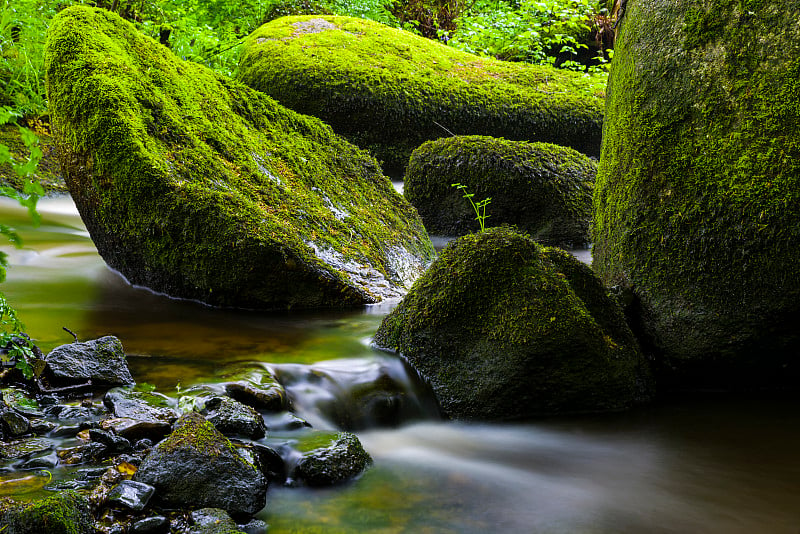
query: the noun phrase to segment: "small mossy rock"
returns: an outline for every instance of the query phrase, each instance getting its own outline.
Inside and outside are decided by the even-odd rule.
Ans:
[[[520,419],[539,415],[622,410],[649,398],[652,386],[647,365],[622,314],[590,269],[562,249],[541,247],[530,237],[502,227],[462,237],[451,242],[398,306],[382,322],[375,336],[376,345],[400,351],[423,378],[429,380],[444,412],[455,419],[488,420]]]
[[[89,502],[85,497],[74,491],[63,491],[45,499],[33,503],[22,508],[13,509],[5,514],[1,520],[9,526],[4,532],[11,534],[91,534],[95,533]]]
[[[629,0],[619,29],[608,93],[604,141],[595,190],[594,267],[605,283],[631,289],[638,299],[630,312],[639,319],[644,348],[656,354],[660,384],[677,388],[744,388],[797,385],[800,377],[800,264],[795,256],[800,244],[800,41],[796,37],[800,6],[795,0],[768,2],[729,0]]]
[[[137,481],[156,487],[156,497],[164,504],[181,508],[197,508],[208,507],[221,508],[232,514],[252,515],[262,509],[266,502],[267,481],[257,467],[245,459],[227,438],[215,429],[213,425],[195,411],[183,416],[176,422],[174,431],[152,449],[142,462],[133,478]]]
[[[262,416],[253,408],[223,395],[222,397],[213,397],[205,402],[205,407],[202,412],[206,419],[213,424],[218,431],[228,436],[240,436],[253,439],[260,439],[266,435],[267,428]]]
[[[288,396],[284,387],[277,379],[272,371],[254,371],[244,373],[234,381],[225,384],[225,393],[233,399],[252,407],[270,412],[278,412],[286,409],[289,404]]]
[[[475,211],[464,195],[465,191],[452,187],[453,182],[464,185],[476,203],[486,198],[492,198],[484,213],[489,216],[486,223],[491,226],[510,224],[531,235],[541,244],[552,245],[583,246],[589,242],[588,230],[592,212],[592,194],[596,168],[595,161],[572,149],[546,143],[532,143],[481,136],[454,136],[427,142],[412,152],[405,176],[404,195],[417,209],[429,233],[440,235],[462,235],[479,229]]]
[[[411,33],[359,18],[314,15],[281,18],[263,25],[246,39],[237,76],[247,84],[268,94],[294,110],[321,118],[337,132],[362,147],[371,149],[388,169],[404,169],[412,150],[425,141],[449,135],[448,131],[463,135],[477,134],[531,141],[545,141],[571,147],[591,155],[599,155],[603,114],[603,94],[595,94],[591,81],[584,75],[544,66],[505,62],[466,53]]]
[[[118,418],[131,419],[156,425],[165,425],[170,426],[178,417],[177,411],[173,409],[174,401],[162,394],[151,392],[137,391],[127,388],[114,388],[105,393],[103,400],[104,405]]]
[[[46,371],[47,375],[54,383],[61,384],[67,383],[71,384],[85,382],[90,379],[93,385],[119,385],[134,384],[134,380],[127,365],[126,358],[121,341],[114,336],[106,336],[101,338],[85,342],[79,342],[62,345],[52,350],[45,358],[47,364]]]
[[[50,115],[67,185],[101,256],[130,281],[177,297],[196,299],[213,305],[260,308],[337,307],[359,305],[402,295],[434,257],[434,249],[415,210],[392,187],[374,158],[338,136],[319,120],[285,109],[268,96],[192,62],[184,62],[114,13],[76,5],[57,13],[47,33],[45,68]]]
[[[370,455],[366,452],[357,436],[348,432],[333,433],[320,431],[310,433],[300,440],[299,448],[302,455],[295,466],[292,477],[310,486],[328,486],[354,479],[365,471],[372,462]]]
[[[238,527],[235,521],[230,517],[226,511],[218,508],[204,508],[191,512],[190,517],[192,522],[192,526],[188,534],[244,534]]]

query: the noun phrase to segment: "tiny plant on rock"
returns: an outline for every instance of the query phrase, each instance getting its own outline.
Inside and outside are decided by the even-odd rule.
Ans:
[[[473,200],[474,194],[467,191],[467,186],[459,183],[454,183],[450,186],[457,188],[463,192],[463,197],[469,201],[476,214],[476,219],[479,223],[481,232],[485,232],[485,220],[490,216],[486,214],[486,207],[491,201],[491,197],[486,198],[477,202],[477,203]]]

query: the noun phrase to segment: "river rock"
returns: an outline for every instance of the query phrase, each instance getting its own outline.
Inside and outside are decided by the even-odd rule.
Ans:
[[[153,486],[143,483],[130,480],[123,480],[108,493],[107,500],[110,503],[122,505],[129,509],[136,511],[142,511],[146,506],[156,490]]]
[[[366,470],[373,461],[364,449],[359,439],[354,434],[347,432],[334,433],[321,431],[311,433],[302,439],[298,445],[301,455],[292,473],[292,478],[311,486],[328,486],[354,479]]]
[[[491,199],[484,212],[489,226],[513,225],[532,236],[540,243],[550,245],[583,246],[589,242],[589,226],[592,210],[592,193],[597,164],[590,158],[572,149],[546,143],[532,143],[479,136],[456,136],[427,142],[412,153],[405,175],[404,195],[417,209],[428,231],[433,234],[453,236],[479,230],[474,208],[463,195],[469,193],[475,203],[487,198]],[[465,191],[452,187],[454,181],[467,187]]]
[[[158,498],[166,505],[183,508],[208,507],[221,508],[233,514],[254,514],[263,508],[266,501],[267,481],[260,471],[251,463],[246,460],[228,440],[198,413],[192,412],[183,416],[176,422],[174,431],[165,439],[155,446],[145,458],[134,476],[134,480],[155,486]]]
[[[267,428],[263,418],[256,410],[251,407],[227,397],[213,397],[205,402],[205,407],[202,412],[206,419],[214,425],[217,430],[227,436],[240,436],[255,439],[263,438],[266,434]]]
[[[621,311],[589,268],[562,249],[541,247],[531,237],[506,228],[491,228],[482,233],[464,236],[450,243],[414,288],[382,322],[374,338],[376,345],[399,351],[424,378],[429,381],[444,412],[455,419],[486,420],[522,419],[540,415],[621,410],[648,399],[652,388],[647,365]]]
[[[415,210],[393,188],[373,157],[337,136],[323,122],[286,109],[267,96],[193,62],[181,61],[167,48],[140,33],[132,24],[105,10],[76,6],[60,11],[51,22],[44,54],[50,116],[66,182],[101,257],[130,281],[176,297],[195,299],[214,305],[256,308],[338,307],[360,305],[402,295],[434,258],[434,249]]]
[[[285,389],[271,372],[259,372],[249,372],[239,380],[225,384],[225,393],[234,399],[250,406],[270,412],[278,412],[284,410],[288,407],[288,399]]]
[[[169,534],[170,530],[170,520],[166,517],[157,515],[134,521],[127,530],[127,534]]]
[[[111,419],[104,421],[103,426],[105,430],[113,430],[115,434],[132,441],[142,438],[160,439],[170,431],[172,423],[178,418],[178,412],[171,407],[171,400],[166,396],[153,392],[136,391],[126,388],[115,388],[108,391],[103,398],[104,403],[115,417]]]
[[[0,459],[18,459],[44,452],[49,452],[54,446],[56,442],[43,438],[29,438],[13,441],[0,441]]]
[[[800,262],[795,258],[800,242],[800,111],[800,41],[796,37],[800,3],[788,0],[756,5],[728,0],[708,1],[628,0],[615,46],[613,68],[608,88],[607,121],[595,192],[594,267],[607,284],[631,290],[631,316],[636,318],[644,346],[657,356],[660,383],[677,388],[747,388],[791,385],[796,388],[800,377],[800,282]]]
[[[13,509],[5,513],[0,520],[0,524],[8,525],[8,534],[91,534],[95,533],[89,502],[85,497],[74,491],[64,491],[17,509]]]
[[[521,140],[551,142],[571,147],[591,155],[599,155],[603,114],[603,95],[586,75],[545,66],[506,62],[470,54],[405,31],[358,18],[313,15],[281,18],[263,25],[246,39],[237,76],[250,86],[265,92],[294,110],[321,118],[337,132],[358,145],[372,150],[388,169],[404,169],[412,150],[425,141],[454,134],[465,135],[479,134]]]
[[[19,436],[30,431],[30,421],[25,417],[14,410],[9,408],[0,409],[0,423],[9,436]]]
[[[218,508],[205,508],[193,511],[190,515],[192,526],[188,534],[242,534],[235,521],[230,517],[226,511]]]
[[[133,384],[134,380],[127,366],[125,354],[120,340],[113,336],[106,336],[92,341],[71,343],[57,347],[50,352],[45,358],[47,364],[46,371],[48,377],[56,384],[71,384],[87,382],[89,379],[93,385],[120,385]]]

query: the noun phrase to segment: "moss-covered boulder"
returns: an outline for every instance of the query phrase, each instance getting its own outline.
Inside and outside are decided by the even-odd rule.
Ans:
[[[247,84],[268,94],[294,110],[321,118],[337,132],[362,147],[370,149],[389,169],[404,168],[412,150],[425,141],[449,135],[448,131],[462,135],[476,134],[522,140],[552,142],[598,156],[601,138],[603,95],[596,82],[585,76],[548,67],[498,61],[469,54],[408,32],[363,19],[332,16],[299,16],[282,18],[263,25],[247,38],[237,76]]]
[[[366,452],[357,436],[348,432],[337,432],[313,431],[299,440],[298,448],[301,455],[291,475],[295,479],[310,486],[329,486],[351,480],[361,475],[372,463],[370,455]]]
[[[196,412],[190,412],[177,421],[173,432],[151,450],[142,462],[134,477],[135,481],[151,485],[156,488],[155,498],[167,506],[182,508],[197,508],[210,507],[223,509],[233,514],[254,514],[263,508],[266,502],[267,480],[259,470],[223,435],[209,422]]]
[[[800,41],[795,37],[800,6],[796,1],[689,0],[684,2],[629,0],[620,26],[608,92],[604,142],[595,191],[594,266],[606,283],[629,287],[636,297],[641,330],[660,360],[663,377],[680,387],[753,387],[791,381],[796,386],[800,368],[800,264],[795,256],[800,244]]]
[[[487,224],[491,226],[510,224],[529,234],[542,244],[576,246],[585,245],[589,240],[588,230],[592,211],[592,189],[596,171],[595,161],[572,149],[545,143],[532,143],[481,136],[456,136],[427,142],[412,152],[405,176],[404,195],[417,209],[428,231],[438,235],[461,235],[479,229],[474,208],[463,196],[465,192],[451,186],[456,182],[464,185],[476,203],[485,198],[492,198],[486,208]]]
[[[196,299],[216,305],[267,308],[337,306],[362,304],[401,294],[433,258],[433,249],[416,212],[392,187],[375,160],[336,135],[320,121],[288,111],[267,96],[191,62],[185,62],[110,11],[78,6],[60,11],[49,28],[45,53],[45,69],[51,119],[65,180],[102,257],[131,281],[174,296]]]
[[[392,313],[384,319],[375,336],[376,345],[401,352],[422,377],[429,381],[445,413],[456,419],[494,420],[519,419],[543,414],[611,411],[624,409],[648,398],[652,388],[648,367],[620,310],[588,267],[561,249],[541,247],[530,237],[502,227],[453,240]]]
[[[47,498],[22,506],[3,511],[0,518],[0,524],[5,526],[1,530],[10,534],[93,534],[95,530],[88,500],[83,496],[73,491],[64,491]]]

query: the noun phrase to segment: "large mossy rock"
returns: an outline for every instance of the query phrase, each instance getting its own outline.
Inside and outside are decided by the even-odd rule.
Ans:
[[[89,503],[86,497],[73,491],[63,491],[52,496],[29,504],[8,510],[0,510],[0,525],[5,525],[0,530],[9,534],[93,534],[95,531]]]
[[[618,307],[589,268],[561,249],[540,247],[531,237],[500,227],[452,241],[392,313],[385,318],[375,336],[376,345],[399,351],[432,387],[445,413],[454,418],[482,420],[520,419],[537,415],[622,410],[648,398],[652,388],[648,367]]]
[[[593,185],[597,167],[595,161],[572,149],[546,143],[532,143],[481,136],[455,136],[427,142],[412,152],[405,176],[404,195],[417,209],[429,233],[440,235],[461,235],[479,229],[474,208],[463,196],[464,192],[451,186],[456,182],[465,186],[476,203],[488,197],[492,201],[486,206],[487,224],[493,226],[510,224],[531,235],[540,243],[551,245],[582,246],[589,242],[589,223],[591,219]]]
[[[403,169],[411,151],[425,141],[449,135],[448,131],[462,135],[478,134],[522,140],[551,142],[571,147],[591,155],[599,155],[604,97],[586,76],[549,67],[506,62],[476,56],[419,36],[363,19],[332,16],[300,16],[282,18],[263,25],[247,38],[239,66],[238,77],[250,86],[265,92],[292,109],[324,119],[338,133],[360,146],[372,150],[388,169]]]
[[[192,62],[185,62],[111,12],[85,7],[73,7],[59,12],[48,30],[45,65],[50,114],[66,182],[102,257],[131,281],[174,296],[196,299],[216,305],[267,308],[357,305],[399,295],[433,259],[433,249],[415,210],[394,190],[374,159],[339,137],[318,120],[289,111],[265,95]]]
[[[756,387],[790,381],[796,386],[800,368],[800,263],[795,255],[800,246],[800,41],[796,38],[800,4],[786,0],[769,3],[733,0],[629,0],[619,31],[608,92],[604,142],[595,191],[594,266],[606,283],[630,287],[639,301],[632,311],[641,316],[641,331],[660,359],[663,378],[677,387]]]

